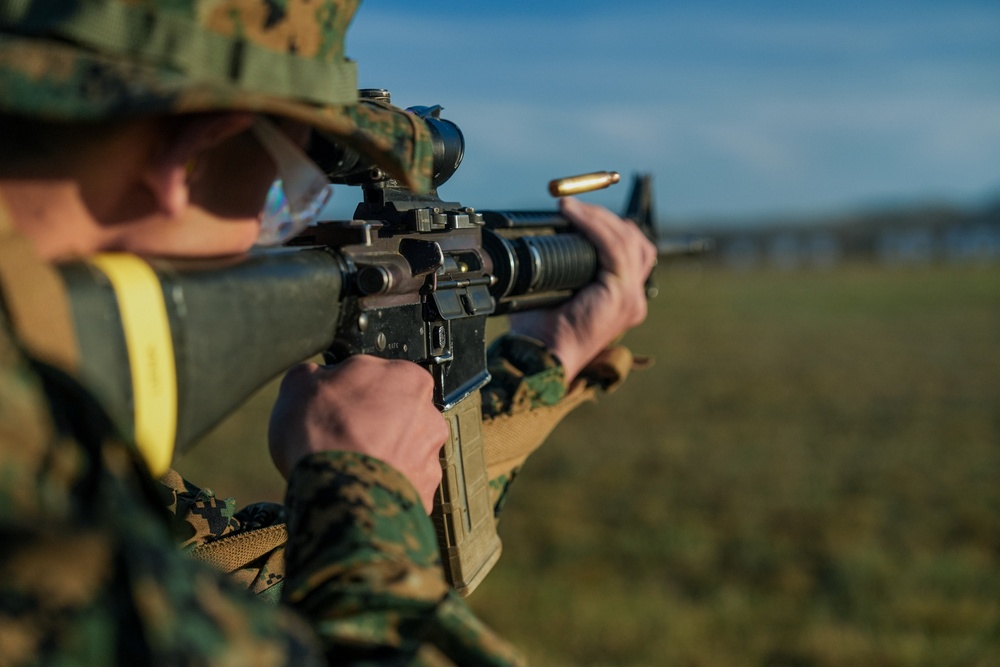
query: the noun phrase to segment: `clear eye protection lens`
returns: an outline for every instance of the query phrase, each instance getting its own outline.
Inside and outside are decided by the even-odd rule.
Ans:
[[[272,246],[281,244],[299,234],[309,225],[315,222],[332,193],[332,186],[324,173],[308,157],[302,149],[290,140],[270,122],[261,117],[256,117],[252,128],[253,132],[275,163],[279,175],[269,189],[261,217],[261,227],[256,246]]]
[[[261,213],[261,225],[256,245],[261,246],[271,246],[280,244],[284,240],[291,237],[294,231],[294,226],[281,180],[275,180],[268,191],[264,207]]]
[[[273,182],[268,192],[260,218],[261,225],[256,245],[262,247],[269,247],[279,245],[296,236],[316,220],[332,194],[332,185],[328,185],[308,200],[300,200],[295,209],[290,206],[283,180],[279,179]]]

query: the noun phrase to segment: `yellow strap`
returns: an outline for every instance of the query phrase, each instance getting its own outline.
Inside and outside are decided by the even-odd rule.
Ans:
[[[122,253],[111,253],[94,257],[88,261],[106,275],[116,294],[128,352],[133,390],[135,437],[137,447],[154,476],[160,476],[168,469],[172,459],[176,435],[177,407],[177,382],[170,326],[159,280],[149,264],[136,256]]]

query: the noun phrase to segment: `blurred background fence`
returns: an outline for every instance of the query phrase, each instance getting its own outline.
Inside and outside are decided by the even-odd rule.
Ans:
[[[1000,200],[984,206],[963,208],[952,205],[929,205],[889,208],[828,217],[789,218],[776,223],[772,221],[749,221],[738,226],[708,225],[709,232],[716,242],[717,252],[710,260],[732,269],[743,270],[766,266],[782,270],[811,268],[828,269],[845,262],[875,262],[887,265],[904,265],[917,266],[938,263],[959,264],[1000,262]]]

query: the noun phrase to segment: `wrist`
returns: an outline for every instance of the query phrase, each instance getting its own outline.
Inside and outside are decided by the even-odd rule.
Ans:
[[[563,369],[566,385],[572,382],[589,360],[583,352],[575,331],[560,318],[527,317],[523,315],[511,319],[510,335],[533,341],[545,348],[548,353],[554,357]]]

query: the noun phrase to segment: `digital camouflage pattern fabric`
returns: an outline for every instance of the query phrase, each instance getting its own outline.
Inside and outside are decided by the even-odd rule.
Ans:
[[[381,102],[358,102],[356,66],[344,54],[344,36],[360,0],[49,0],[12,0],[0,3],[0,112],[56,121],[95,121],[154,114],[241,110],[284,116],[305,122],[365,154],[416,191],[426,191],[430,185],[432,150],[427,130],[413,115]]]
[[[539,407],[556,405],[567,393],[565,373],[559,360],[539,342],[523,336],[505,335],[497,338],[488,348],[488,369],[492,379],[483,391],[483,417],[488,419],[504,414],[514,414]]]

